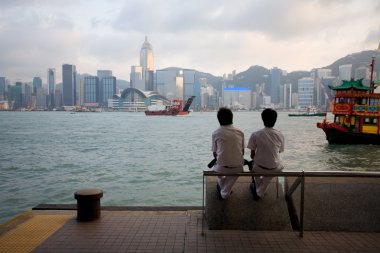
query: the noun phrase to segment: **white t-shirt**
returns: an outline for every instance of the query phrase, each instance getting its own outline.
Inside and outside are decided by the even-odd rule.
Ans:
[[[217,164],[221,166],[235,167],[244,165],[244,134],[241,130],[237,128],[232,125],[225,126],[221,126],[213,132],[212,137],[212,151],[217,153]]]
[[[248,142],[247,147],[248,148],[255,151],[254,164],[268,168],[276,168],[281,165],[281,157],[279,153],[284,151],[284,137],[282,133],[276,129],[266,127],[254,133],[253,132]]]

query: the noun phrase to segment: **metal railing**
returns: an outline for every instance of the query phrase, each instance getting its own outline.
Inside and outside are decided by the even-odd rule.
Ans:
[[[288,200],[299,186],[301,187],[300,200],[300,216],[299,220],[300,228],[300,237],[303,237],[304,227],[304,203],[305,181],[305,177],[339,177],[346,178],[350,177],[361,178],[380,178],[380,172],[357,172],[323,171],[283,171],[277,172],[259,173],[251,172],[229,173],[220,173],[212,171],[203,171],[203,193],[202,206],[203,212],[202,231],[202,235],[204,234],[203,225],[205,221],[205,177],[212,176],[237,176],[241,177],[250,176],[256,176],[287,177],[296,177],[296,179],[286,192],[285,195],[286,200]]]

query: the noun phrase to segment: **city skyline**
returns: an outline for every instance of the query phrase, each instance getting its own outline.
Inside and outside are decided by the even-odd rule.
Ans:
[[[95,74],[98,69],[112,69],[118,79],[129,80],[131,66],[139,64],[139,50],[147,35],[155,53],[155,69],[161,69],[173,66],[198,70],[218,76],[230,73],[234,70],[241,72],[253,65],[259,65],[269,68],[277,67],[286,71],[307,70],[326,66],[338,58],[353,53],[377,48],[380,37],[380,3],[374,0],[330,1],[288,1],[284,2],[268,1],[208,1],[204,3],[197,1],[188,2],[178,1],[111,1],[93,1],[90,6],[87,1],[47,1],[43,0],[29,1],[1,1],[0,25],[1,47],[0,76],[4,76],[12,82],[17,80],[30,82],[31,77],[40,76],[46,84],[46,69],[51,68],[60,69],[63,63],[76,65],[79,73],[88,73]],[[56,74],[57,82],[62,79],[62,74],[58,70]]]

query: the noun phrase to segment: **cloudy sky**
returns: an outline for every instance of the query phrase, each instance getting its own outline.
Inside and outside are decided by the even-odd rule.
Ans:
[[[46,83],[46,68],[56,68],[57,82],[61,81],[62,63],[76,64],[78,73],[96,74],[97,69],[110,69],[118,79],[129,80],[130,66],[139,64],[139,51],[146,35],[153,47],[155,60],[155,70],[173,66],[194,69],[219,76],[234,71],[241,72],[254,65],[260,65],[268,68],[277,67],[287,71],[304,70],[327,66],[337,59],[355,52],[377,49],[380,39],[380,1],[376,0],[205,0],[111,0],[0,0],[0,76],[4,76],[12,82],[17,80],[31,81],[34,76],[41,76]]]

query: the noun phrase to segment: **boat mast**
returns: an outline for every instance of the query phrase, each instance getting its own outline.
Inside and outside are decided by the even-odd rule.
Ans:
[[[370,81],[370,86],[372,89],[370,90],[370,94],[373,94],[374,92],[374,83],[373,76],[375,61],[375,56],[372,56],[372,60],[370,66],[371,66]]]

